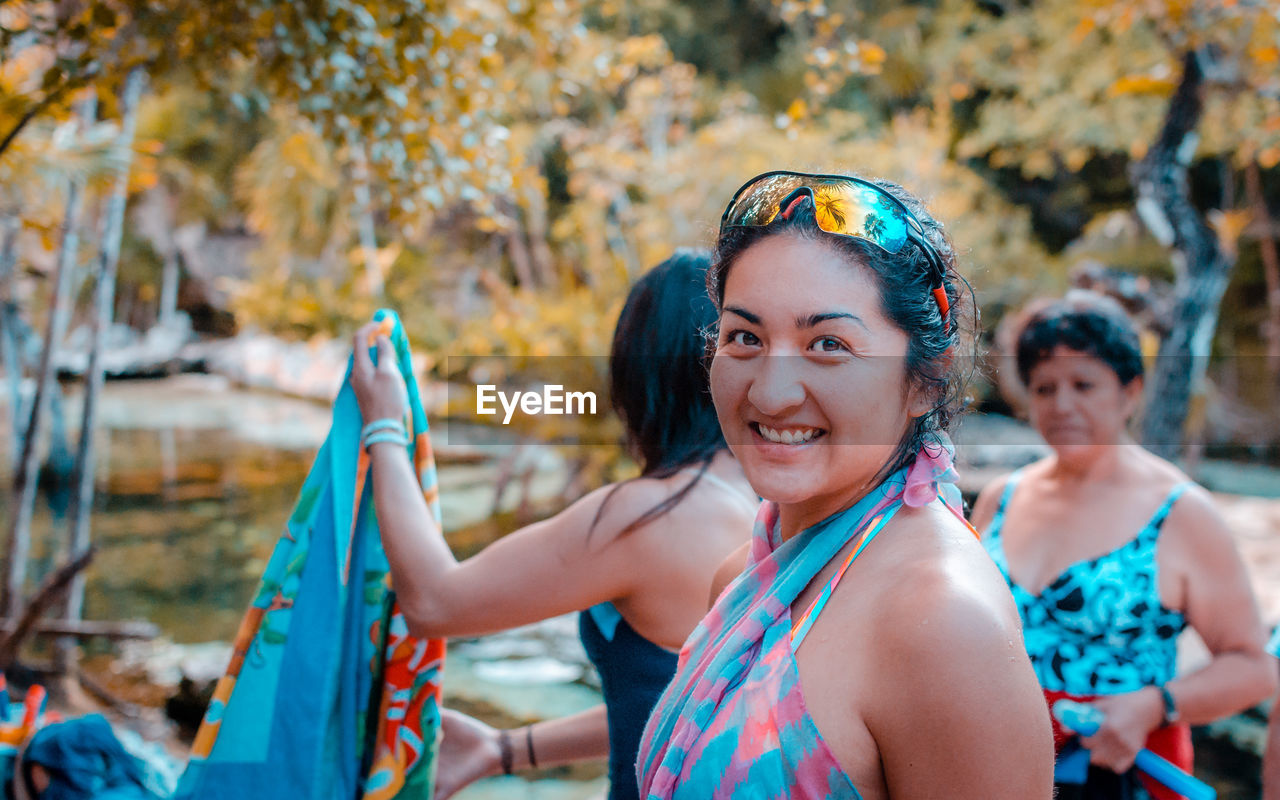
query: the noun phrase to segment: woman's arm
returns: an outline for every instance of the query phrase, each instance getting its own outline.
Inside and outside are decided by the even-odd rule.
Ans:
[[[1194,725],[1204,724],[1245,709],[1267,698],[1276,690],[1277,676],[1274,660],[1264,652],[1265,633],[1246,567],[1224,522],[1203,490],[1196,489],[1186,494],[1183,502],[1175,506],[1166,525],[1188,545],[1186,552],[1187,573],[1184,609],[1188,621],[1201,637],[1214,658],[1204,668],[1175,680],[1168,685],[1182,720]]]
[[[1267,742],[1263,762],[1263,800],[1280,800],[1280,698],[1275,698],[1272,704],[1269,719]]]
[[[458,563],[429,512],[405,448],[393,443],[377,443],[370,447],[373,498],[397,596],[411,633],[419,637],[478,635],[518,626],[628,595],[647,578],[645,569],[652,557],[637,557],[644,532],[642,528],[623,536],[616,535],[632,518],[629,511],[641,503],[655,504],[665,497],[659,484],[643,481],[622,486],[591,529],[609,489],[596,490],[554,517],[511,533],[468,560]],[[378,337],[379,365],[375,367],[363,346],[372,330],[368,325],[356,335],[352,382],[364,419],[399,418],[403,411],[403,384],[388,339]]]
[[[439,760],[435,800],[444,800],[477,780],[502,773],[502,749],[500,738],[505,732],[510,748],[512,772],[517,772],[531,768],[530,745],[538,767],[550,767],[582,761],[607,759],[609,752],[609,737],[605,705],[601,704],[578,714],[545,721],[504,732],[459,712],[447,709],[443,710],[443,737]]]
[[[1194,725],[1205,724],[1238,712],[1259,702],[1275,690],[1277,678],[1273,661],[1263,651],[1263,629],[1247,571],[1226,525],[1203,490],[1195,489],[1185,493],[1166,520],[1160,547],[1176,547],[1176,563],[1186,564],[1182,603],[1187,620],[1202,638],[1213,657],[1205,667],[1169,682],[1165,687],[1173,697],[1180,721]],[[1117,772],[1128,771],[1150,733],[1164,723],[1164,698],[1158,687],[1148,687],[1138,691],[1101,698],[1092,703],[1106,716],[1097,733],[1081,740],[1090,751],[1092,762]]]
[[[914,581],[911,590],[884,610],[879,630],[883,636],[875,664],[875,689],[864,719],[879,748],[889,798],[908,800],[944,798],[951,800],[1049,800],[1053,793],[1053,744],[1047,708],[1024,648],[1016,613],[1008,596],[996,597],[993,591],[951,578],[937,577]]]

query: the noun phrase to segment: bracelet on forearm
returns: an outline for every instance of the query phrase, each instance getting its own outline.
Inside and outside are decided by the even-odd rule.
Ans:
[[[1174,698],[1171,692],[1166,685],[1158,685],[1158,689],[1162,697],[1163,709],[1162,726],[1166,726],[1180,722],[1181,716]]]
[[[513,771],[513,750],[509,731],[501,728],[498,732],[498,742],[500,754],[500,762],[503,775],[511,775]]]
[[[375,432],[387,430],[397,432],[407,436],[406,428],[401,420],[393,418],[381,418],[372,421],[362,427],[359,437],[363,440]]]
[[[531,724],[526,727],[526,737],[527,753],[530,766],[537,769],[537,762],[535,756],[533,743],[532,730],[533,725]]]
[[[397,444],[401,446],[407,447],[409,443],[408,436],[401,432],[387,430],[373,433],[364,438],[363,443],[363,447],[367,449],[374,444],[385,442],[389,442]]]

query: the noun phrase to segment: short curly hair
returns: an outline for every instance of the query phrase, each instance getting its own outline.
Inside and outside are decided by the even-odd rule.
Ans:
[[[1074,290],[1061,299],[1043,301],[1029,309],[1016,340],[1015,355],[1018,376],[1024,386],[1028,385],[1031,373],[1037,365],[1049,359],[1056,347],[1063,347],[1093,356],[1107,364],[1117,376],[1121,384],[1126,386],[1145,373],[1140,340],[1136,326],[1120,305],[1106,296],[1088,290]]]

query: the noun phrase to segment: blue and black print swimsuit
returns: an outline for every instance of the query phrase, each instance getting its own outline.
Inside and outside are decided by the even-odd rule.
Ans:
[[[1020,470],[1011,475],[984,538],[985,546],[1008,583],[1023,623],[1026,648],[1042,688],[1078,695],[1112,695],[1165,684],[1174,678],[1176,670],[1176,639],[1187,624],[1182,612],[1164,607],[1158,591],[1156,549],[1160,530],[1172,506],[1190,483],[1176,484],[1149,522],[1132,539],[1102,556],[1073,563],[1037,595],[1022,588],[1011,576],[1001,537],[1006,508],[1022,475]]]

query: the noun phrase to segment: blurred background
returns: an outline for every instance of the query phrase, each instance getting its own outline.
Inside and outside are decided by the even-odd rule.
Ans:
[[[413,341],[430,412],[450,424],[440,454],[446,526],[460,556],[632,469],[612,419],[492,428],[450,399],[449,385],[522,380],[542,357],[605,355],[628,283],[679,247],[711,244],[725,202],[742,181],[769,168],[848,171],[893,179],[919,193],[950,233],[982,311],[981,367],[971,388],[975,412],[960,433],[968,493],[1039,452],[998,366],[1014,312],[1032,298],[1085,286],[1116,296],[1141,323],[1152,368],[1140,436],[1156,451],[1178,458],[1219,497],[1247,556],[1269,623],[1280,619],[1280,224],[1280,14],[1263,0],[941,0],[903,3],[872,0],[466,0],[217,0],[0,0],[0,354],[3,358],[5,573],[6,620],[0,666],[80,676],[70,683],[181,750],[181,732],[159,710],[189,726],[198,717],[203,687],[224,665],[230,639],[328,423],[328,403],[343,377],[351,331],[381,305],[399,310]],[[571,627],[556,623],[489,642],[456,644],[448,680],[451,701],[502,723],[576,710],[597,697]],[[1257,796],[1258,712],[1198,735],[1222,746],[1198,751],[1225,798]],[[468,796],[577,797],[600,791],[600,770],[482,783]],[[71,584],[70,600],[25,631],[17,623],[52,575]],[[565,383],[606,396],[603,359],[574,359]],[[92,541],[99,549],[82,572],[71,558]]]

